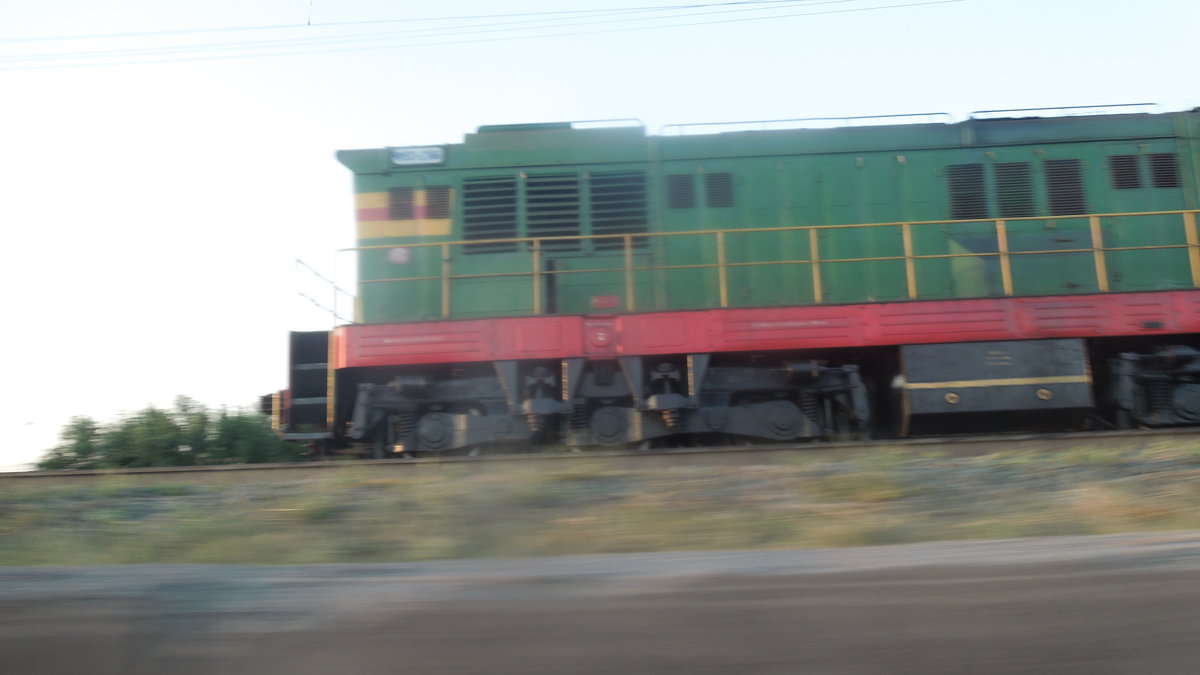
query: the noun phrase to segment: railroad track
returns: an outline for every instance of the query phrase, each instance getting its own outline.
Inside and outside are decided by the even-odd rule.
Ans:
[[[297,463],[197,466],[63,471],[0,472],[0,486],[36,482],[50,484],[113,480],[145,482],[250,482],[316,476],[331,470],[354,468],[383,472],[420,470],[441,467],[528,463],[560,464],[590,460],[601,460],[634,468],[666,465],[771,464],[791,460],[800,454],[857,454],[885,447],[892,449],[910,449],[915,452],[936,451],[958,456],[982,455],[1007,449],[1019,449],[1030,452],[1054,452],[1086,447],[1121,448],[1136,449],[1151,444],[1200,441],[1200,428],[1179,429],[941,437],[842,442],[583,452],[552,452],[364,460],[332,460]]]

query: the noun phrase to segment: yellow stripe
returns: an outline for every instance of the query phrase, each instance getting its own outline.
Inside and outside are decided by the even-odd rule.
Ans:
[[[359,240],[381,238],[416,237],[421,236],[447,236],[451,233],[452,227],[450,219],[435,219],[433,220],[376,221],[364,221],[358,223],[357,236]]]
[[[922,389],[965,388],[1003,386],[1091,383],[1091,377],[1086,375],[1058,376],[1022,378],[1007,378],[967,380],[920,383],[904,383],[904,388],[909,390]]]
[[[355,198],[356,208],[387,208],[389,205],[389,196],[387,192],[375,192],[373,193],[365,193],[357,194]]]
[[[390,199],[389,192],[383,192],[361,193],[355,195],[355,204],[356,208],[388,208],[390,205]],[[415,206],[427,206],[427,194],[425,189],[414,188],[413,197]]]

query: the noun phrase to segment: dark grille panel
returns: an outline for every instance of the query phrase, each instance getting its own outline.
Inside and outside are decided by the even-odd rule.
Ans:
[[[1149,155],[1151,174],[1154,187],[1159,188],[1175,188],[1181,186],[1177,157],[1175,153],[1159,153]]]
[[[675,174],[667,176],[667,194],[668,208],[677,209],[693,208],[695,204],[695,183],[694,176],[690,174]]]
[[[463,181],[463,235],[465,240],[512,238],[517,237],[517,183],[514,177],[469,179]],[[494,243],[465,246],[466,253],[491,253],[517,250],[514,243]]]
[[[573,236],[580,234],[580,181],[576,174],[529,176],[526,181],[526,208],[528,237],[540,237]],[[579,240],[571,241],[543,242],[542,247],[547,250],[574,250],[579,248]]]
[[[710,173],[704,175],[706,198],[706,206],[711,207],[732,207],[734,203],[732,173]]]
[[[1133,189],[1142,188],[1142,183],[1139,168],[1138,155],[1116,155],[1108,157],[1112,185],[1113,189]]]
[[[388,206],[389,220],[411,220],[415,218],[414,209],[414,188],[410,187],[398,187],[388,189],[389,199]]]
[[[962,164],[948,166],[946,171],[950,201],[950,218],[955,219],[982,219],[988,217],[988,212],[984,179],[984,168],[982,164]]]
[[[643,233],[647,231],[648,222],[647,211],[646,177],[644,173],[596,173],[591,177],[590,188],[592,234],[600,235]],[[619,239],[597,239],[594,246],[596,250],[611,250],[623,248],[623,241]],[[647,245],[645,238],[634,238],[634,247],[643,248]]]
[[[1049,198],[1051,215],[1071,215],[1088,213],[1083,187],[1080,161],[1076,159],[1066,159],[1062,160],[1045,160],[1046,185]]]
[[[1026,162],[1012,162],[1010,163],[999,163],[994,166],[994,182],[999,213],[1002,218],[1034,217],[1035,212],[1030,167]]]
[[[426,188],[426,217],[432,219],[443,219],[450,218],[451,214],[451,188],[447,186],[431,186]]]

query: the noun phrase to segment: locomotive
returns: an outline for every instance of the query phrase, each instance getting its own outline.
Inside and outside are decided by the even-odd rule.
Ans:
[[[355,320],[330,330],[290,335],[290,387],[273,398],[272,411],[284,436],[323,448],[369,447],[372,456],[473,451],[496,447],[631,447],[1100,427],[1166,426],[1200,423],[1200,203],[1200,110],[1159,113],[1119,106],[1105,109],[988,111],[958,122],[927,116],[753,123],[736,128],[683,124],[649,135],[639,123],[554,123],[483,126],[456,144],[340,151],[337,158],[354,174],[357,220]]]

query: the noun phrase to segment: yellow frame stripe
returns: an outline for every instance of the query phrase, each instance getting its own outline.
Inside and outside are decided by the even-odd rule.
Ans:
[[[438,219],[434,220],[378,221],[359,221],[357,228],[357,239],[391,238],[428,236],[447,236],[451,234],[452,226],[452,219]]]
[[[356,208],[387,208],[389,205],[389,194],[386,192],[375,192],[373,193],[360,193],[355,196],[355,204]]]
[[[904,383],[903,388],[908,390],[954,388],[973,388],[997,386],[1011,386],[1030,385],[1091,383],[1091,376],[1081,375],[1016,378],[1005,378],[914,383]]]

